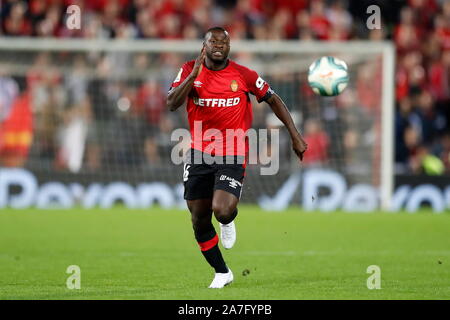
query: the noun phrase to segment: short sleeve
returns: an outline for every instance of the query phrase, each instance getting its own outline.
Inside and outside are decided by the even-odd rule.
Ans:
[[[263,79],[254,71],[250,69],[245,69],[244,74],[245,81],[247,85],[248,91],[257,97],[258,103],[267,99],[273,94],[273,90],[272,90],[267,82]]]
[[[171,88],[174,88],[178,86],[182,83],[183,83],[186,78],[188,77],[192,70],[192,66],[187,62],[181,67],[175,79],[172,83]]]

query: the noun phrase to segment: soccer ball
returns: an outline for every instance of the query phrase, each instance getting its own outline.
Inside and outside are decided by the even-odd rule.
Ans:
[[[309,85],[316,94],[323,96],[334,96],[338,95],[344,91],[348,84],[349,79],[348,74],[347,66],[345,62],[332,56],[323,56],[312,63],[309,68],[308,79]]]

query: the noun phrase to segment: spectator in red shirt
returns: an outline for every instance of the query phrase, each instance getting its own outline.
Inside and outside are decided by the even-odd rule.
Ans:
[[[308,119],[305,124],[305,132],[304,139],[308,145],[308,154],[305,155],[303,162],[306,166],[320,166],[324,164],[328,161],[328,156],[329,138],[326,132],[323,130],[319,121],[315,119]]]
[[[436,59],[431,65],[428,70],[429,86],[430,91],[438,102],[444,102],[450,100],[450,50],[448,51],[443,51],[440,59]]]
[[[5,20],[3,27],[5,35],[14,36],[30,36],[32,33],[32,27],[30,22],[25,18],[26,7],[25,3],[18,1],[12,5],[9,15]]]
[[[410,51],[419,49],[420,45],[421,32],[415,25],[415,11],[409,7],[404,7],[401,11],[400,24],[395,27],[394,34],[394,39],[397,46],[398,53],[401,55],[405,53]]]
[[[430,25],[432,22],[433,17],[436,13],[438,7],[435,0],[409,0],[408,2],[410,7],[413,9],[416,14],[416,26],[423,30],[429,29]]]
[[[149,124],[156,127],[161,120],[162,113],[165,109],[166,96],[156,80],[154,79],[150,79],[138,90],[137,97],[137,106],[140,114],[141,112]]]
[[[316,0],[311,2],[311,6],[310,11],[311,11],[310,18],[310,25],[311,29],[318,39],[323,40],[328,39],[331,25],[325,14],[325,8],[324,4],[322,0]]]
[[[448,14],[442,15],[437,15],[434,20],[434,29],[435,27],[434,33],[436,36],[440,45],[443,50],[450,50],[450,12]],[[450,5],[447,6],[450,8]],[[449,8],[448,11],[450,11],[450,10]]]
[[[358,68],[356,86],[359,101],[362,107],[366,108],[370,113],[376,113],[381,102],[382,89],[381,88],[381,63],[376,62],[372,63],[367,63],[363,65]]]
[[[28,157],[29,150],[33,139],[33,115],[31,111],[31,98],[28,92],[24,92],[13,99],[11,103],[11,109],[6,119],[0,121],[0,166],[15,167],[22,167],[25,163]]]

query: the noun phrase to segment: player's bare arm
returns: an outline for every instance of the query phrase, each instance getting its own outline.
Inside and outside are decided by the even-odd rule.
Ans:
[[[206,55],[204,46],[200,54],[197,58],[194,65],[193,69],[190,74],[185,80],[182,84],[175,88],[173,88],[169,91],[166,104],[170,111],[174,111],[178,109],[185,101],[187,97],[193,86],[194,81],[200,73]]]
[[[278,95],[274,93],[270,98],[266,100],[275,114],[286,127],[290,135],[292,142],[292,146],[294,151],[301,161],[303,159],[304,152],[307,150],[308,145],[304,140],[302,136],[297,129],[287,108],[282,99]]]

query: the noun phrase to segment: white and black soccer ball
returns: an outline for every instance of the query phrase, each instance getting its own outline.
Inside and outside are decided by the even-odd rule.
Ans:
[[[347,66],[345,62],[337,58],[330,56],[323,56],[312,63],[309,68],[308,78],[308,82],[313,91],[317,94],[323,96],[334,96],[338,95],[344,91],[348,84],[349,79]]]

